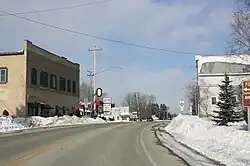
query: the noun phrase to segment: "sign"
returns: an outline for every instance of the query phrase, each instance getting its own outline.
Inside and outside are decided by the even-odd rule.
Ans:
[[[243,107],[250,107],[250,80],[243,80],[242,83],[242,103]]]
[[[107,103],[109,104],[105,103],[103,105],[103,110],[104,112],[109,111],[111,111],[111,104]]]
[[[182,112],[184,109],[184,100],[180,100],[180,101],[179,105]]]
[[[243,80],[242,83],[242,92],[245,93],[250,93],[250,80]]]
[[[246,107],[250,107],[250,93],[244,93],[242,94],[243,102],[243,106]]]
[[[112,103],[112,99],[108,97],[104,98],[103,99],[103,103],[106,103],[111,104]]]
[[[97,97],[101,97],[102,95],[102,88],[97,88],[95,94]]]

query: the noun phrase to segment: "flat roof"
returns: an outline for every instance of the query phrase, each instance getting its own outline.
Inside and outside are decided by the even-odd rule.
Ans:
[[[24,53],[24,52],[22,49],[21,51],[17,51],[7,52],[0,52],[0,56],[4,56],[17,55],[23,55]]]

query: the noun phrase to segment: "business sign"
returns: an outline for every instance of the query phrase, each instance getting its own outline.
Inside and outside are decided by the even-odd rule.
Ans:
[[[104,113],[106,111],[111,111],[111,103],[104,103],[103,105],[103,109]]]
[[[107,98],[103,98],[103,103],[107,103],[111,104],[112,102],[112,98],[106,97]]]
[[[243,107],[250,107],[250,80],[243,80],[242,83],[242,103]]]

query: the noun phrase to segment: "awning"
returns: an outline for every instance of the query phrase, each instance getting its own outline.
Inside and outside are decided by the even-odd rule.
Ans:
[[[50,105],[46,103],[40,103],[43,108],[53,109],[55,108]]]

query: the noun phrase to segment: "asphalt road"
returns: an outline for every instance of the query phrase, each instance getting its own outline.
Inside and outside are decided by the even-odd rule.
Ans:
[[[151,127],[157,123],[147,122],[142,122],[140,123],[112,124],[98,124],[75,127],[43,131],[44,132],[27,133],[6,137],[0,137],[0,166],[184,166],[185,164],[182,160],[172,154],[165,148],[159,145]]]

